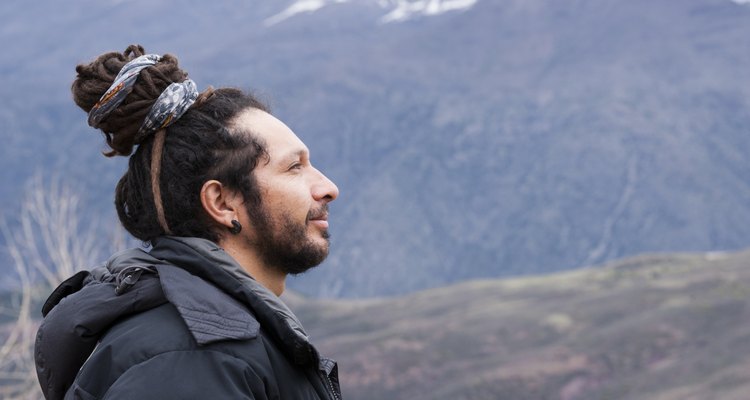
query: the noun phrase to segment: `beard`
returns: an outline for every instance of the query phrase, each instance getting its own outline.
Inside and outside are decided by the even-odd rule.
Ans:
[[[321,263],[328,255],[330,233],[326,229],[321,233],[325,243],[321,244],[308,236],[308,224],[311,219],[322,213],[327,213],[328,207],[327,205],[315,210],[310,210],[303,224],[295,221],[287,214],[281,214],[274,218],[265,208],[262,203],[254,207],[247,207],[248,214],[252,219],[257,236],[252,244],[258,251],[265,264],[286,274],[295,275],[305,272]]]

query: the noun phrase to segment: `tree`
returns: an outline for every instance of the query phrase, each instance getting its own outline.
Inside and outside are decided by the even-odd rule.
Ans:
[[[33,399],[42,397],[37,381],[33,353],[34,340],[39,321],[38,309],[41,302],[59,283],[80,269],[94,265],[102,260],[101,255],[124,248],[126,239],[121,228],[108,235],[103,235],[97,220],[81,221],[80,197],[57,177],[45,182],[41,174],[37,174],[27,184],[20,211],[13,221],[9,221],[6,216],[0,222],[0,228],[5,244],[5,250],[14,268],[17,280],[9,305],[0,304],[0,317],[12,319],[7,323],[0,323],[0,399]]]

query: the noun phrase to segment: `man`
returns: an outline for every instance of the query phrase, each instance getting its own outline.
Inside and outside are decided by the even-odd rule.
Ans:
[[[55,290],[43,307],[45,318],[38,331],[36,349],[37,372],[46,399],[180,399],[185,398],[238,399],[340,399],[336,363],[321,356],[308,339],[296,316],[277,298],[284,291],[286,275],[299,273],[321,263],[328,253],[328,204],[338,196],[338,188],[311,164],[309,150],[289,128],[276,118],[255,98],[235,89],[210,89],[199,94],[173,56],[146,54],[141,46],[131,46],[123,53],[105,53],[88,65],[79,65],[73,88],[74,101],[89,114],[89,124],[101,130],[112,150],[107,156],[130,155],[129,168],[117,186],[115,202],[121,222],[130,233],[152,246],[149,252],[135,248],[115,255],[101,267],[74,275]]]

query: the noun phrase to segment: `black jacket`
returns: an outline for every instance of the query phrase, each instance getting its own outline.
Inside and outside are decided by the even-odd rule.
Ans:
[[[194,238],[163,237],[157,240],[149,253],[135,248],[113,256],[104,267],[76,274],[55,290],[43,307],[44,319],[38,331],[35,352],[38,377],[46,399],[340,399],[336,363],[320,357],[296,318],[276,296],[244,273],[231,257],[210,241]]]

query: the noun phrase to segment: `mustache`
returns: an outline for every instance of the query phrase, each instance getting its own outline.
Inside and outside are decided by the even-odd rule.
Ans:
[[[308,212],[306,220],[308,221],[312,220],[321,219],[327,218],[329,207],[328,209],[328,204],[326,204],[316,209],[312,209]]]

